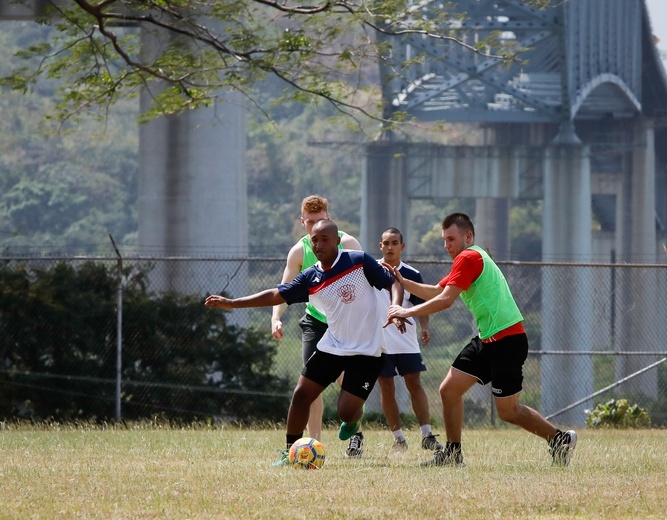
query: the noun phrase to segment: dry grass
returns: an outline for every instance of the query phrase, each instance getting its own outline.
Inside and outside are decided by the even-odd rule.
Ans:
[[[580,431],[579,445],[570,468],[552,468],[544,441],[518,430],[465,431],[464,445],[467,468],[418,468],[418,461],[427,459],[427,453],[418,448],[418,432],[409,432],[410,449],[404,454],[390,454],[391,435],[385,431],[366,431],[366,449],[363,460],[343,459],[344,443],[338,440],[336,430],[326,430],[323,439],[327,452],[326,464],[319,472],[270,467],[284,441],[283,430],[187,429],[140,428],[103,430],[83,427],[59,429],[6,429],[0,432],[0,518],[344,518],[367,519],[406,518],[610,518],[667,518],[667,430],[632,431]]]

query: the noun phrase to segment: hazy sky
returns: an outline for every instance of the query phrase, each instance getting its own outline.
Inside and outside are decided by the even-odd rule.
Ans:
[[[667,64],[667,0],[645,0],[646,4],[648,8],[653,32],[660,40],[658,47],[663,59],[663,63]]]

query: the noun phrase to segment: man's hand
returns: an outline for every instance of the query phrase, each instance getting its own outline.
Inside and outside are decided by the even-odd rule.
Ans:
[[[423,345],[426,346],[430,342],[431,336],[430,331],[427,329],[422,329],[421,336],[421,340]]]
[[[406,331],[406,325],[413,325],[412,321],[411,321],[404,316],[405,310],[402,306],[398,305],[391,305],[389,308],[387,320],[383,326],[385,328],[393,323],[403,335]]]
[[[277,340],[283,339],[284,335],[283,334],[282,321],[277,319],[272,319],[271,321],[273,338]]]
[[[404,279],[398,268],[398,267],[393,266],[383,261],[379,261],[383,268],[392,273],[399,283],[403,284]]]
[[[407,318],[408,311],[400,305],[392,304],[388,310],[387,321],[390,322],[394,318]]]
[[[206,298],[205,302],[205,306],[212,308],[218,308],[222,309],[229,310],[233,308],[233,301],[225,297],[217,295],[211,295]]]

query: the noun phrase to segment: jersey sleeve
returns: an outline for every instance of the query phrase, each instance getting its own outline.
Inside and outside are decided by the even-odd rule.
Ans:
[[[394,283],[394,275],[380,265],[376,259],[366,253],[363,253],[363,270],[367,279],[372,286],[378,289],[387,289]]]
[[[295,277],[293,281],[285,284],[278,284],[277,288],[280,294],[288,304],[303,302],[307,302],[309,299],[308,284],[308,275],[311,269],[306,270],[301,272]]]
[[[447,285],[454,285],[463,290],[467,290],[470,286],[480,275],[483,269],[484,263],[482,256],[478,252],[471,249],[467,249],[458,255],[454,260],[450,273],[439,282],[439,285],[444,288]]]

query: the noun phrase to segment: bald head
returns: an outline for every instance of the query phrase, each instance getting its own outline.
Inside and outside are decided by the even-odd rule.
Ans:
[[[331,220],[321,220],[314,224],[311,230],[311,237],[313,234],[317,234],[338,235],[338,228],[335,222]]]
[[[310,234],[310,239],[313,251],[324,269],[328,269],[336,259],[338,255],[338,247],[340,243],[340,238],[338,235],[338,228],[334,221],[328,220],[321,220],[313,225]]]

